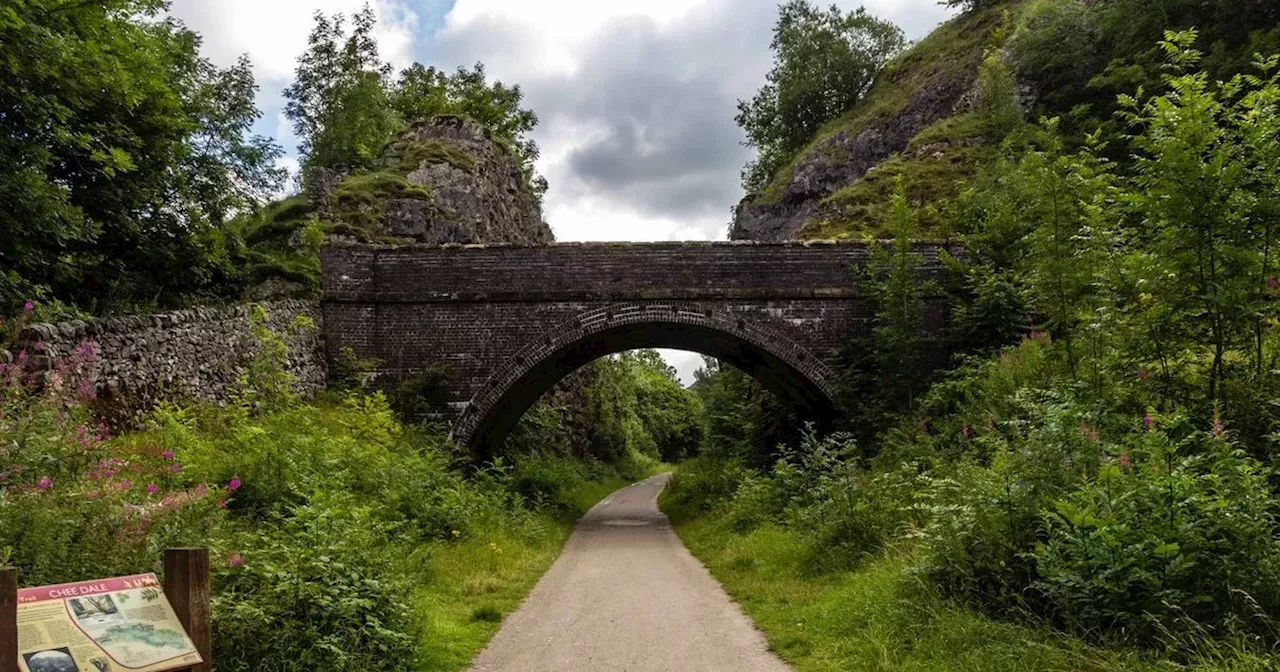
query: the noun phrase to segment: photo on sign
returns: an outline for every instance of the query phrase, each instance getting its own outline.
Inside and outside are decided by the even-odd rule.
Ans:
[[[79,672],[79,668],[67,647],[60,647],[36,652],[22,654],[27,667],[30,672]]]
[[[117,606],[110,595],[98,595],[67,599],[67,601],[77,622],[84,626],[95,626],[122,622],[123,618],[119,613]]]

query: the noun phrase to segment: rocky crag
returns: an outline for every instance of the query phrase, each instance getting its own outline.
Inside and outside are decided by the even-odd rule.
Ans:
[[[890,63],[861,102],[847,113],[825,125],[813,140],[774,176],[773,181],[759,192],[748,194],[735,209],[729,238],[770,241],[813,238],[834,238],[880,234],[890,195],[898,177],[904,178],[910,199],[918,204],[955,194],[961,182],[994,157],[998,138],[977,112],[980,95],[978,81],[980,66],[996,32],[1009,18],[1001,11],[985,10],[968,13],[943,25]]]
[[[311,168],[307,173],[303,191],[239,222],[253,262],[251,298],[262,299],[283,296],[314,296],[319,288],[318,248],[325,238],[385,243],[552,243],[553,232],[543,219],[540,199],[513,150],[495,139],[486,128],[464,117],[440,116],[415,123],[386,146],[372,166],[356,170],[340,166]]]

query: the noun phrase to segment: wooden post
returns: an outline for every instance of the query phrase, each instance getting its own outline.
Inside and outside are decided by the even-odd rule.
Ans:
[[[212,639],[211,635],[209,555],[207,548],[178,548],[165,550],[163,561],[164,579],[164,590],[180,622],[187,631],[197,650],[205,662],[187,669],[191,672],[212,672]]]
[[[18,569],[11,567],[0,567],[0,672],[18,672],[17,605],[18,577]]]

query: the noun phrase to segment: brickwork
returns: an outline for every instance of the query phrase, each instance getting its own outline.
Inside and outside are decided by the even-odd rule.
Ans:
[[[348,346],[359,356],[377,361],[376,374],[389,386],[443,364],[449,372],[451,402],[457,411],[454,437],[482,453],[500,444],[521,414],[561,377],[594,358],[628,349],[654,347],[691,350],[714,356],[740,367],[815,416],[830,412],[835,355],[847,338],[868,328],[871,307],[859,294],[851,267],[868,263],[867,246],[849,242],[718,242],[710,243],[565,243],[537,246],[502,245],[386,246],[344,244],[328,246],[323,253],[325,334],[330,358]],[[920,277],[936,277],[941,271],[938,255],[949,243],[919,243]],[[929,303],[925,330],[941,329],[946,317],[941,301]]]

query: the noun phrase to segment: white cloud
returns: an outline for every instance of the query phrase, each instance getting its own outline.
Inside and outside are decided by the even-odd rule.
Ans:
[[[679,380],[686,388],[695,382],[694,372],[704,366],[703,356],[695,352],[679,350],[659,349],[657,351],[668,364],[676,369]]]
[[[203,36],[202,53],[219,65],[225,66],[233,63],[242,54],[249,54],[264,100],[278,100],[283,89],[292,79],[297,56],[305,50],[315,12],[353,14],[364,6],[366,0],[173,0],[169,13]],[[412,48],[419,22],[417,14],[402,0],[373,0],[370,4],[378,18],[377,36],[382,58],[400,68],[412,63]]]

